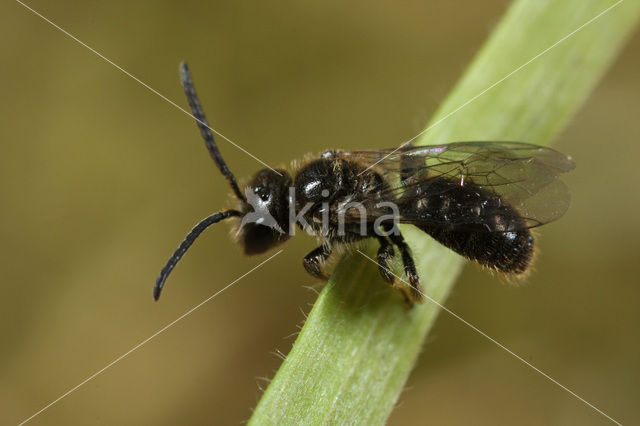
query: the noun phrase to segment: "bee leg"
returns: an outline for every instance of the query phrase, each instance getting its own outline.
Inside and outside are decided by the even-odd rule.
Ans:
[[[410,249],[406,243],[402,235],[399,231],[396,233],[392,233],[388,236],[392,242],[400,251],[402,257],[405,273],[408,279],[411,289],[410,299],[414,302],[422,303],[423,299],[423,293],[420,285],[420,281]],[[384,226],[386,231],[390,231],[391,227]]]
[[[381,243],[377,253],[377,262],[379,267],[379,271],[382,278],[401,293],[405,302],[410,309],[413,306],[414,302],[406,288],[402,283],[398,283],[387,262],[392,259],[395,255],[392,242],[391,244],[388,239],[382,236],[377,236],[379,242]]]
[[[380,242],[380,246],[377,253],[377,261],[379,268],[380,274],[385,281],[389,283],[394,283],[395,278],[391,271],[387,262],[395,256],[393,245],[384,237],[378,235],[378,241]]]
[[[308,273],[314,277],[326,281],[330,278],[322,271],[322,267],[324,263],[329,257],[332,251],[331,247],[323,244],[312,251],[303,258],[303,265],[305,269]]]

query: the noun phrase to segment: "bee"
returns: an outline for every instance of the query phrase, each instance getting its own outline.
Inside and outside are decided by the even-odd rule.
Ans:
[[[330,150],[303,162],[291,173],[284,169],[265,168],[257,172],[241,189],[219,151],[195,91],[189,68],[183,62],[180,67],[181,80],[187,99],[208,151],[231,188],[235,208],[213,214],[200,221],[188,234],[163,267],[152,291],[157,301],[168,276],[185,253],[202,232],[211,225],[227,219],[234,220],[235,239],[247,255],[260,254],[285,242],[299,228],[319,237],[322,243],[303,258],[304,269],[315,278],[328,279],[323,267],[335,247],[373,238],[379,242],[377,260],[382,279],[401,291],[407,305],[422,301],[423,295],[413,256],[397,225],[410,223],[453,251],[490,269],[510,275],[523,274],[531,264],[534,252],[534,240],[531,229],[555,220],[564,214],[569,205],[569,192],[558,176],[576,167],[570,157],[550,148],[519,142],[462,142],[425,146],[403,146],[399,148],[365,151]],[[410,288],[396,282],[388,267],[398,249]]]

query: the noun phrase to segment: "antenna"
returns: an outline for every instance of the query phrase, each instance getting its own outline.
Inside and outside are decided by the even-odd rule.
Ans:
[[[157,278],[153,291],[154,300],[158,300],[163,287],[167,278],[176,265],[193,243],[204,230],[210,226],[223,220],[233,216],[242,216],[241,212],[234,210],[228,210],[226,211],[216,213],[202,220],[190,231],[182,242],[170,257]]]
[[[180,74],[182,85],[193,115],[199,128],[207,149],[221,172],[229,183],[237,198],[242,201],[246,202],[246,198],[240,190],[233,174],[228,168],[216,144],[210,127],[205,116],[196,93],[188,66],[185,61],[180,64]]]

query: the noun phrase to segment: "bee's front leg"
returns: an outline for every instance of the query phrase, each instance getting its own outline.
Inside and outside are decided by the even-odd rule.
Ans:
[[[326,281],[330,278],[323,272],[322,267],[331,254],[332,250],[331,246],[324,244],[311,251],[311,252],[303,258],[303,265],[306,271],[311,275],[316,278]]]

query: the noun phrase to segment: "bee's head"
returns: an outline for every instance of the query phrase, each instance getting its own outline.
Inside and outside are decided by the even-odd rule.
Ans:
[[[236,233],[237,242],[244,247],[245,254],[249,255],[262,253],[289,239],[289,188],[292,183],[291,177],[287,171],[281,169],[275,170],[266,168],[257,172],[245,188],[246,199],[241,199],[241,205],[242,219]]]
[[[239,204],[238,208],[215,213],[198,222],[174,252],[160,272],[153,290],[154,299],[158,299],[168,276],[189,248],[204,230],[216,223],[233,217],[242,219],[236,233],[237,241],[244,246],[245,254],[256,254],[261,253],[281,243],[289,238],[288,213],[288,189],[292,181],[290,175],[284,170],[277,171],[267,168],[256,173],[243,194],[233,174],[227,166],[214,140],[212,130],[208,124],[194,88],[189,69],[183,62],[180,66],[180,76],[187,99],[208,151],[222,174],[230,185]]]

